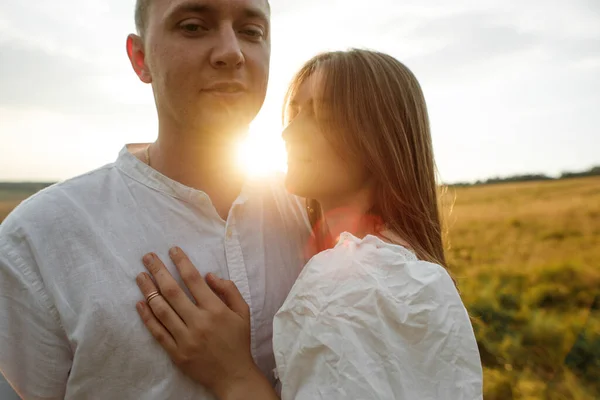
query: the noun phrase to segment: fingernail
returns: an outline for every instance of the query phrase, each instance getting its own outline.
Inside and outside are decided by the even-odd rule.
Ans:
[[[146,265],[148,265],[152,263],[153,257],[151,253],[147,254],[143,257],[143,263]]]
[[[170,255],[173,256],[177,255],[179,251],[179,248],[177,247],[172,247],[169,252],[170,252]]]
[[[141,285],[144,281],[146,277],[145,276],[143,273],[140,273],[136,278],[136,282]]]

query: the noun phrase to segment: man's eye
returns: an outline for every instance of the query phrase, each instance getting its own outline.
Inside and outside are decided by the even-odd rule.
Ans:
[[[261,38],[265,35],[264,34],[263,30],[256,28],[249,28],[241,31],[241,33],[252,38],[259,39],[257,38]]]
[[[209,29],[207,27],[198,23],[193,22],[190,22],[186,23],[180,24],[180,29],[187,33],[196,33],[206,31]]]
[[[195,24],[185,24],[187,25],[183,25],[182,28],[187,31],[194,32],[198,31],[200,28],[200,26]]]

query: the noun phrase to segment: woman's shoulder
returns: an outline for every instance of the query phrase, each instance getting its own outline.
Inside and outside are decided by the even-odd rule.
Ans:
[[[405,247],[386,242],[375,236],[369,235],[361,239],[344,232],[340,237],[335,247],[315,255],[304,268],[291,294],[297,293],[310,294],[315,297],[328,297],[334,293],[337,300],[341,300],[340,294],[367,290],[380,292],[397,300],[420,295],[427,297],[442,295],[446,292],[456,291],[454,284],[446,270],[440,265],[418,259],[414,253]]]
[[[359,238],[347,232],[343,232],[339,237],[336,244],[333,248],[317,254],[310,260],[310,263],[320,265],[327,265],[333,262],[339,267],[342,267],[339,262],[344,262],[345,268],[351,265],[360,266],[394,263],[410,263],[419,261],[414,253],[406,247],[400,245],[389,243],[374,235],[368,235],[363,238]]]

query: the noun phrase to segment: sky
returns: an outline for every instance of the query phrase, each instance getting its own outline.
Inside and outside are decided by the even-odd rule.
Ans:
[[[406,64],[415,74],[422,85],[428,106],[436,159],[442,181],[449,183],[525,173],[557,174],[561,172],[583,170],[600,163],[600,1],[596,0],[451,0],[272,0],[272,52],[270,86],[264,106],[254,123],[244,159],[250,168],[261,160],[261,168],[285,168],[285,155],[280,138],[280,109],[286,86],[302,63],[319,52],[359,47],[387,52]],[[126,35],[134,31],[133,0],[67,0],[45,1],[1,0],[0,5],[0,181],[53,181],[67,179],[114,161],[125,143],[154,141],[157,134],[157,121],[150,87],[141,83],[133,73],[125,52]]]

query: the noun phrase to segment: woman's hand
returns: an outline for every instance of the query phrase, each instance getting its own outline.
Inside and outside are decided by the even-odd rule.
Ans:
[[[184,252],[178,248],[172,248],[169,254],[196,303],[194,304],[170,274],[160,259],[153,252],[143,257],[144,264],[155,280],[145,273],[138,275],[137,283],[148,302],[138,302],[137,309],[144,323],[153,336],[168,353],[176,366],[186,374],[222,399],[247,398],[248,390],[257,390],[265,395],[274,393],[266,379],[254,364],[250,348],[250,316],[249,307],[233,282],[223,280],[211,274],[207,275],[206,282]],[[270,393],[265,392],[267,384]]]

